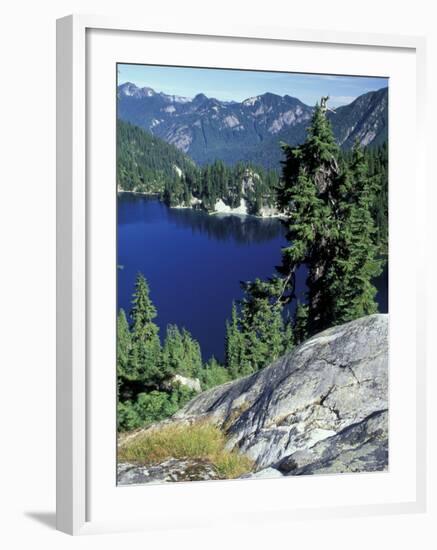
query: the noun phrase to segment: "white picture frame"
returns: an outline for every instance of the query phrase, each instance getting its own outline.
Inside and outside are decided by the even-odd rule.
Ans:
[[[417,282],[414,300],[409,306],[415,314],[409,328],[414,335],[414,343],[405,352],[405,357],[415,357],[408,367],[413,370],[414,394],[411,384],[407,383],[414,405],[415,438],[410,463],[414,468],[405,479],[405,496],[400,498],[393,491],[390,498],[360,500],[360,496],[328,505],[309,506],[304,502],[288,502],[276,479],[253,482],[220,482],[148,487],[149,494],[155,501],[153,513],[121,516],[116,506],[90,514],[96,502],[112,500],[94,481],[96,475],[95,458],[96,424],[102,420],[92,412],[96,400],[92,368],[98,334],[92,330],[94,315],[92,255],[101,236],[94,229],[97,215],[103,224],[105,212],[96,213],[92,182],[95,166],[91,161],[93,137],[88,133],[95,103],[92,98],[90,71],[95,53],[104,48],[108,67],[113,62],[114,36],[118,34],[136,41],[148,36],[158,41],[175,40],[221,41],[249,46],[256,43],[258,48],[297,47],[360,49],[364,57],[372,52],[394,52],[399,59],[404,55],[410,60],[404,67],[414,67],[414,103],[411,121],[415,138],[414,192],[418,203],[425,197],[423,103],[425,68],[425,40],[419,37],[344,33],[277,28],[231,27],[227,29],[205,28],[176,28],[168,26],[152,26],[146,22],[92,16],[72,15],[57,21],[57,428],[57,528],[71,535],[130,529],[166,528],[166,524],[203,526],[212,521],[195,508],[194,500],[209,498],[214,492],[214,499],[223,502],[224,492],[248,501],[245,513],[233,514],[233,521],[256,521],[261,514],[264,519],[341,516],[425,511],[426,498],[426,465],[425,338],[424,287]],[[415,233],[409,244],[415,247],[416,281],[425,281],[425,253],[416,236],[425,225],[419,204],[415,204]],[[169,508],[164,518],[165,500],[170,497],[186,503],[186,513],[179,516]],[[129,491],[136,491],[135,499],[142,498],[137,488],[117,488],[124,508],[129,500]],[[391,214],[401,222],[403,201],[390,202]],[[112,262],[115,243],[105,243],[109,250],[101,262]],[[308,484],[310,496],[324,481],[315,477]],[[352,493],[353,478],[347,476],[341,482],[346,492]],[[255,497],[261,492],[269,500],[270,506],[261,505]],[[93,39],[93,31],[105,35],[104,44]],[[113,411],[102,401],[101,407],[112,421]],[[393,101],[391,121],[400,105]],[[349,74],[345,55],[343,73]],[[276,504],[270,501],[275,494],[279,496]],[[122,53],[131,51],[133,41]],[[170,47],[166,53],[166,59],[171,59]],[[397,159],[390,155],[391,166]],[[106,82],[103,73],[98,81]],[[109,423],[103,431],[110,433]],[[115,172],[115,164],[108,169]],[[109,228],[114,222],[108,219]]]

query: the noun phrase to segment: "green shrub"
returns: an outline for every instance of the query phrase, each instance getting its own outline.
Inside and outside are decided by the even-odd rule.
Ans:
[[[119,401],[117,418],[119,431],[129,431],[140,427],[144,427],[152,423],[160,421],[171,416],[188,402],[197,393],[186,387],[180,386],[173,389],[171,393],[156,391],[138,394],[136,401]]]
[[[123,402],[119,402],[117,408],[117,425],[118,431],[126,431],[133,430],[141,426],[141,422],[139,417],[131,401],[125,401]]]

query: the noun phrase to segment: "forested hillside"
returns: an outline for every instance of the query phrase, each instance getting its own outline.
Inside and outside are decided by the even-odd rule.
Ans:
[[[187,180],[198,174],[198,168],[190,158],[173,146],[160,139],[155,137],[134,125],[118,120],[117,125],[117,185],[119,190],[149,193],[163,193],[165,185],[172,181],[180,181],[182,172]]]
[[[261,167],[240,163],[228,167],[223,161],[219,160],[199,168],[190,158],[173,146],[135,126],[119,120],[117,127],[117,182],[119,191],[133,191],[143,193],[157,193],[170,206],[198,207],[213,212],[217,201],[221,201],[230,208],[238,208],[243,198],[247,206],[247,213],[258,214],[263,207],[273,208],[275,203],[275,189],[280,181],[277,171],[266,171]]]

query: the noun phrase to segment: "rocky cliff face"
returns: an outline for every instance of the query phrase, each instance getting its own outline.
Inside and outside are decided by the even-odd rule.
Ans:
[[[388,465],[388,315],[376,314],[325,331],[313,337],[260,372],[202,393],[187,404],[169,421],[190,423],[206,418],[221,428],[227,433],[229,449],[236,449],[252,458],[256,465],[253,477],[385,470]]]
[[[384,88],[375,92],[371,92],[364,94],[356,99],[351,104],[337,108],[335,113],[329,113],[328,118],[330,119],[334,133],[339,144],[344,148],[351,148],[356,140],[363,146],[371,145],[379,145],[386,141],[388,136],[388,89]]]

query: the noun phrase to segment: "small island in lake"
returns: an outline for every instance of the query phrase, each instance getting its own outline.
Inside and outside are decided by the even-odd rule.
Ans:
[[[352,101],[342,105],[326,96],[327,79],[312,74],[314,105],[290,93],[307,74],[248,72],[255,94],[248,98],[239,96],[239,71],[156,66],[119,64],[117,139],[118,233],[117,242],[117,302],[118,484],[123,485],[164,482],[271,477],[324,473],[383,471],[388,467],[388,209],[387,79],[342,76],[336,85],[329,79],[330,90],[348,86]],[[212,85],[223,92],[223,99],[207,97]],[[134,83],[169,82],[163,90]],[[200,87],[187,97],[195,81]]]

